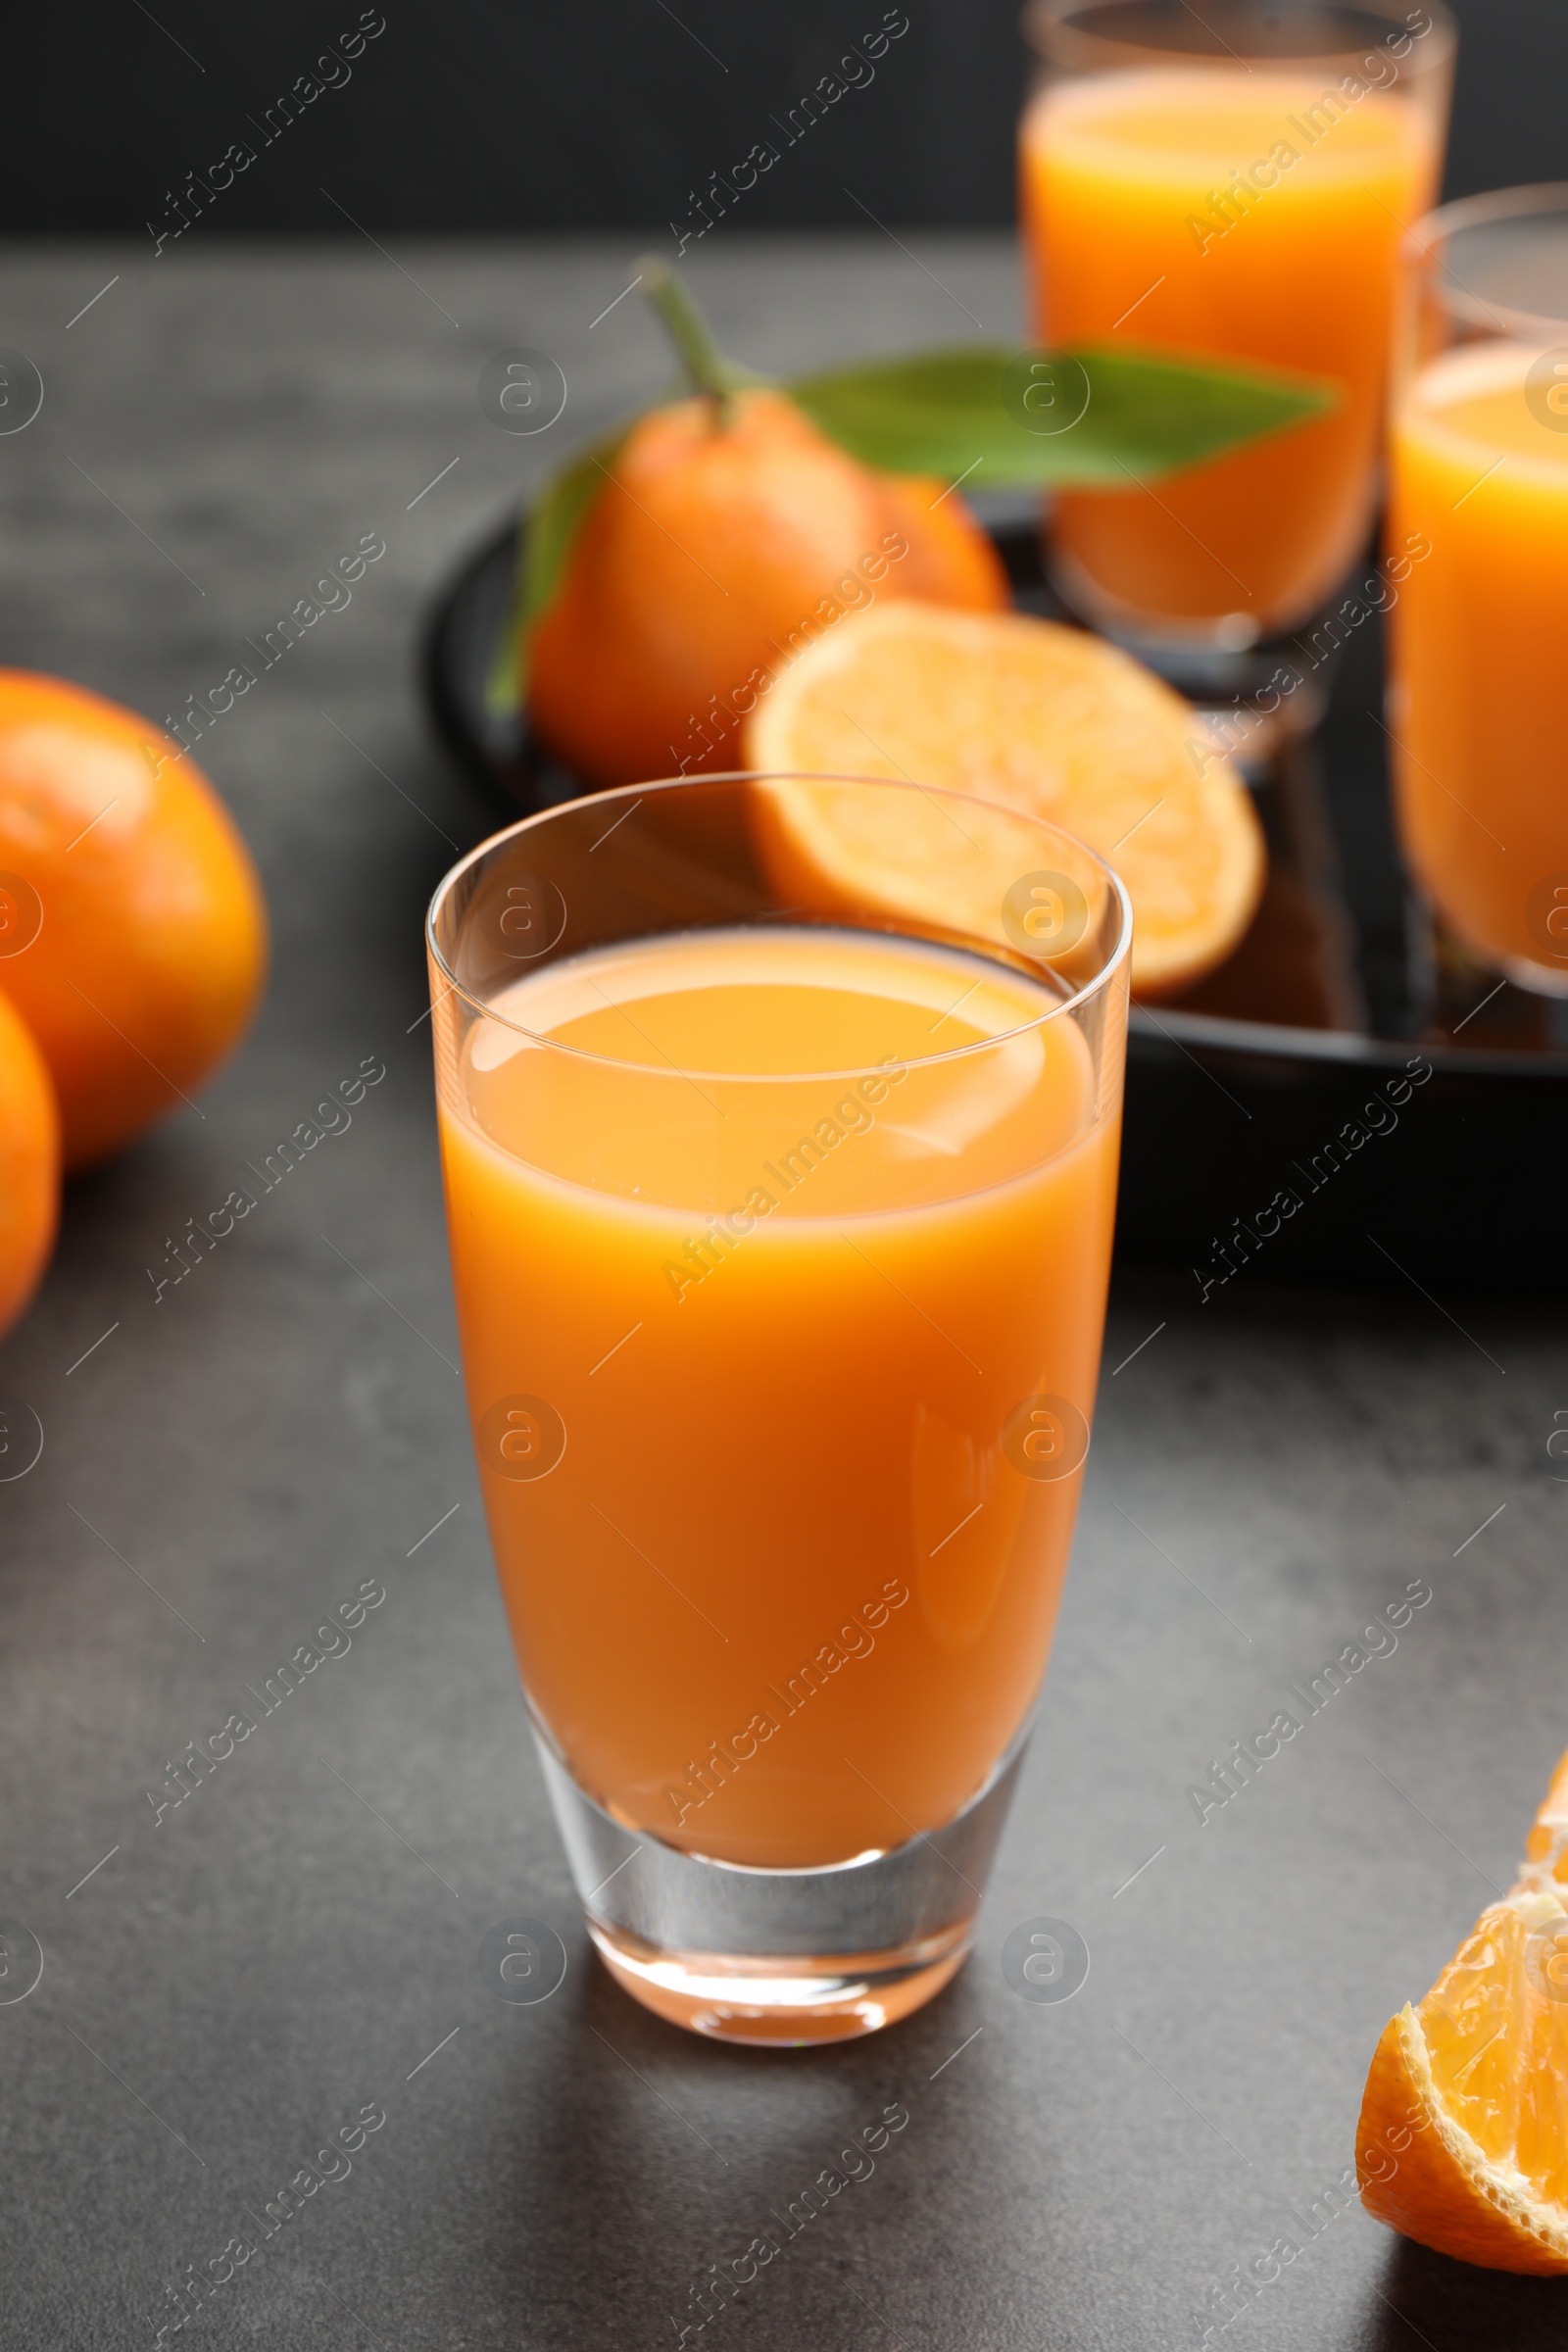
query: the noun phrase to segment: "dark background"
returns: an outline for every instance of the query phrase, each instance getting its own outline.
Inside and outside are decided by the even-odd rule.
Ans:
[[[347,83],[320,96],[268,148],[249,127],[360,16],[359,0],[215,11],[192,0],[159,0],[155,16],[125,0],[84,0],[7,29],[10,107],[0,172],[4,226],[11,231],[127,232],[165,221],[168,199],[242,138],[258,159],[210,209],[220,232],[343,232],[346,223],[321,187],[368,227],[404,231],[649,229],[687,216],[692,191],[738,161],[857,39],[881,24],[886,0],[801,0],[759,7],[732,0],[587,0],[546,8],[537,0],[382,0],[386,27],[353,64]],[[886,51],[869,85],[850,92],[734,210],[747,228],[866,225],[845,183],[881,218],[908,223],[997,226],[1013,217],[1012,129],[1027,72],[1016,0],[906,0],[910,30]],[[1559,0],[1456,0],[1463,53],[1446,189],[1450,195],[1558,175],[1566,166],[1561,95],[1568,84],[1568,11]]]

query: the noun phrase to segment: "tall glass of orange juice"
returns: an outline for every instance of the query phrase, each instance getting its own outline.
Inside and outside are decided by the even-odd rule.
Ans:
[[[652,2008],[696,2031],[741,2040],[812,2043],[875,2030],[929,1998],[961,1963],[1042,1682],[1089,1443],[1112,1236],[1131,922],[1123,888],[1095,856],[1050,826],[968,798],[881,781],[719,777],[612,791],[536,815],[475,850],[441,884],[427,925],[440,1127],[466,1385],[493,1548],[544,1770],[594,1942],[617,1980]]]
[[[1568,996],[1568,745],[1560,686],[1568,635],[1568,186],[1512,189],[1448,206],[1420,224],[1409,243],[1413,297],[1396,402],[1392,454],[1391,545],[1418,551],[1391,614],[1392,667],[1389,720],[1400,835],[1413,874],[1463,948],[1528,990]]]
[[[1401,0],[1293,0],[1281,7],[1241,0],[1034,0],[1024,24],[1041,60],[1041,80],[1020,126],[1021,202],[1039,341],[1050,346],[1213,357],[1316,376],[1338,395],[1332,410],[1274,436],[1149,486],[1131,468],[1124,489],[1064,492],[1055,503],[1051,548],[1057,585],[1077,611],[1174,675],[1227,675],[1224,659],[1302,623],[1341,581],[1370,530],[1385,410],[1400,239],[1436,195],[1455,43],[1451,20],[1437,0],[1413,8]]]

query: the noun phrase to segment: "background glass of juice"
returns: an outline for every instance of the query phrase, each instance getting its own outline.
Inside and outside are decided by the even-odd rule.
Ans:
[[[1440,4],[1409,8],[1400,0],[1297,0],[1271,7],[1241,0],[1036,0],[1023,22],[1041,61],[1041,79],[1020,125],[1021,201],[1038,336],[1042,344],[1208,356],[1325,378],[1340,395],[1333,410],[1240,451],[1147,485],[1130,473],[1125,489],[1063,492],[1055,502],[1051,555],[1060,593],[1085,616],[1180,681],[1228,683],[1225,659],[1303,622],[1341,581],[1371,528],[1391,351],[1400,239],[1437,194],[1455,44],[1452,22]]]
[[[1421,223],[1410,240],[1411,303],[1401,347],[1393,429],[1388,569],[1399,579],[1390,618],[1392,662],[1389,717],[1399,827],[1407,861],[1443,920],[1470,954],[1534,992],[1568,997],[1568,729],[1562,706],[1568,631],[1568,186],[1506,190],[1444,208]]]
[[[482,845],[441,884],[427,927],[440,1126],[466,1385],[494,1551],[546,1777],[594,1941],[616,1978],[649,2006],[694,2030],[742,2040],[810,2043],[875,2030],[931,1996],[961,1963],[1044,1673],[1089,1441],[1112,1237],[1131,917],[1119,881],[1069,836],[978,801],[894,783],[724,777],[630,788],[550,809]],[[946,869],[846,883],[859,850],[924,828],[952,840]],[[801,793],[852,859],[834,881],[803,858],[788,808]],[[962,900],[966,928],[932,915]]]

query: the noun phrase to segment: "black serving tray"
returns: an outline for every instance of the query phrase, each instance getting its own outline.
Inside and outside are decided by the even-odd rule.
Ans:
[[[1381,621],[1374,613],[1325,662],[1302,637],[1282,647],[1324,703],[1321,724],[1248,771],[1270,847],[1269,884],[1253,925],[1230,961],[1183,999],[1132,1012],[1117,1246],[1124,1255],[1175,1261],[1191,1270],[1192,1299],[1212,1309],[1255,1284],[1286,1276],[1422,1291],[1438,1309],[1461,1291],[1568,1292],[1568,1229],[1561,1173],[1568,1168],[1568,1005],[1531,996],[1472,962],[1436,926],[1404,876],[1393,826],[1387,774]],[[484,690],[511,603],[519,525],[509,520],[445,584],[429,615],[423,651],[424,691],[439,737],[501,812],[514,817],[576,796],[584,787],[530,734],[525,715],[492,713]],[[1046,583],[1038,526],[1017,515],[991,525],[1020,609],[1068,619]],[[1434,1327],[1463,1346],[1466,1335],[1433,1314]]]

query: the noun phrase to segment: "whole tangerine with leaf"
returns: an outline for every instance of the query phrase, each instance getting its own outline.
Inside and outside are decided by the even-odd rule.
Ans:
[[[514,610],[488,697],[493,710],[525,705],[539,736],[587,782],[598,787],[735,766],[738,734],[789,662],[852,612],[909,602],[992,614],[1010,605],[1009,585],[994,546],[964,503],[959,486],[1143,481],[1318,414],[1335,395],[1310,379],[1200,366],[1129,350],[1057,356],[1088,387],[1081,416],[1071,432],[1040,433],[1027,404],[1035,362],[1012,346],[979,345],[862,363],[772,383],[723,357],[683,282],[661,259],[644,259],[638,272],[684,365],[687,396],[619,426],[572,460],[547,484],[524,532]]]
[[[975,610],[999,610],[1008,601],[1005,574],[990,542],[938,477],[903,475],[866,466],[831,441],[784,392],[746,380],[721,358],[677,280],[666,270],[655,280],[656,298],[672,323],[695,388],[691,397],[642,416],[607,460],[592,460],[601,478],[574,538],[557,591],[532,635],[527,674],[533,716],[542,734],[587,780],[603,785],[729,766],[740,724],[772,669],[823,626],[877,600],[921,597]]]
[[[268,925],[261,887],[245,845],[219,797],[185,751],[138,713],[67,681],[27,671],[0,669],[0,989],[35,1039],[58,1097],[65,1167],[70,1174],[102,1160],[191,1097],[237,1042],[255,1009],[268,968]]]

